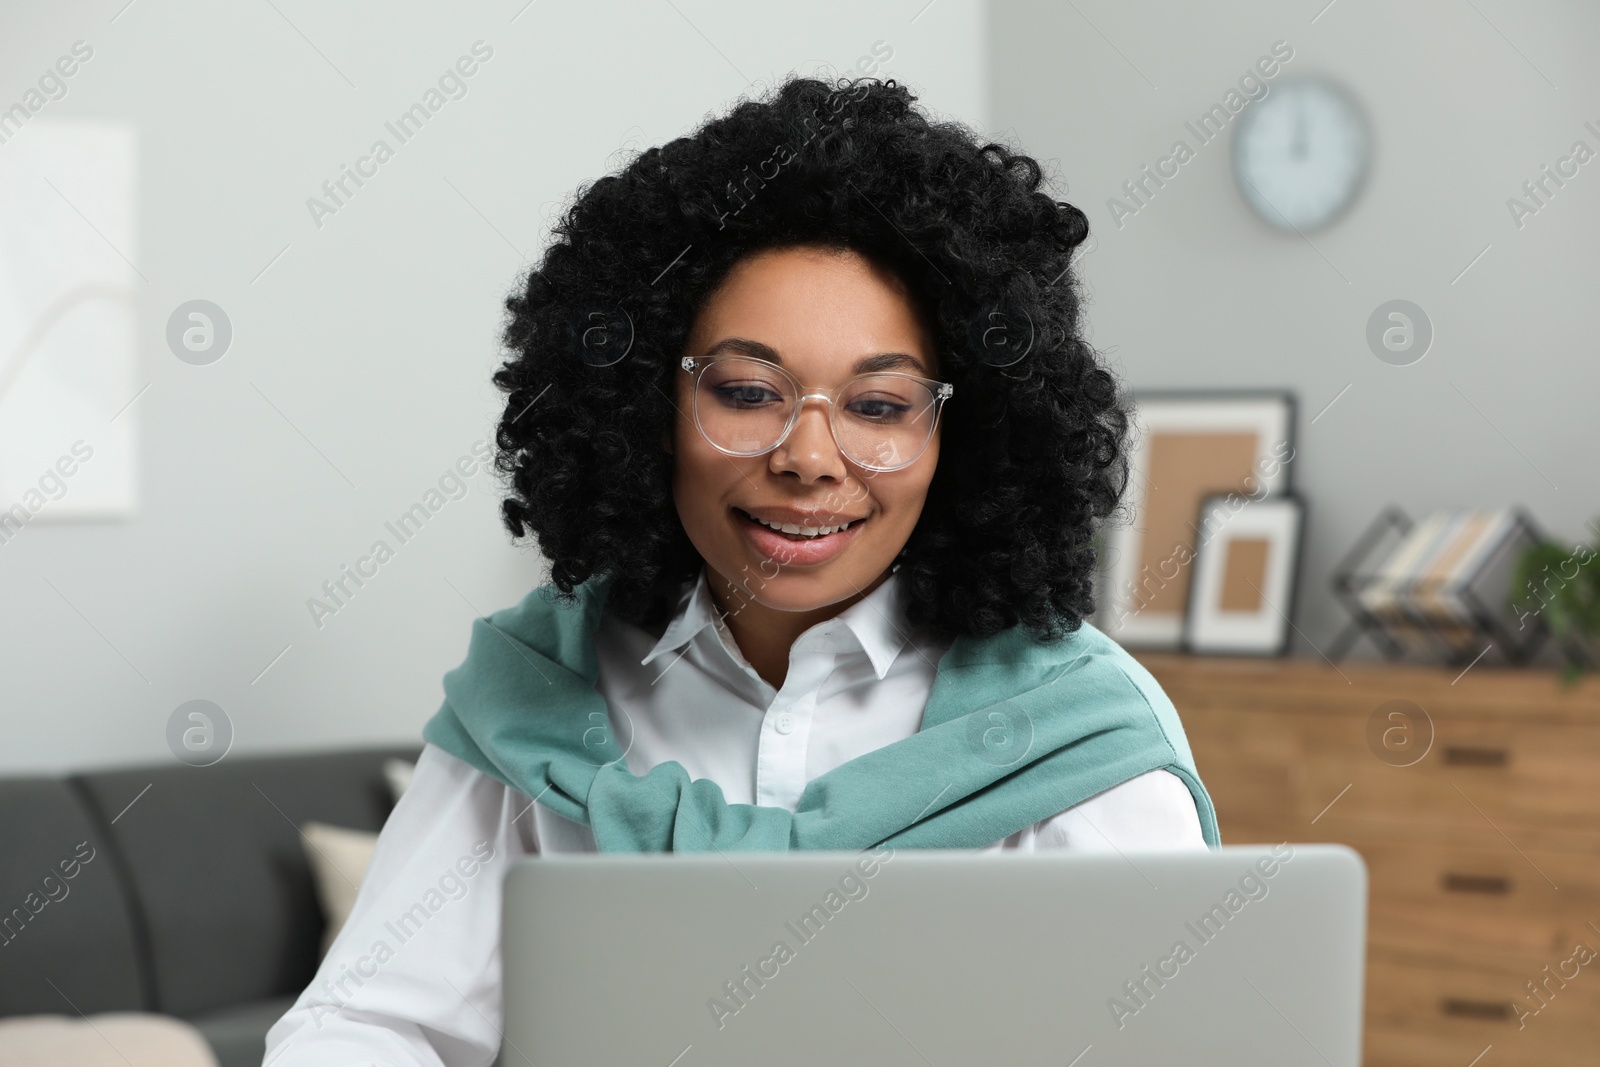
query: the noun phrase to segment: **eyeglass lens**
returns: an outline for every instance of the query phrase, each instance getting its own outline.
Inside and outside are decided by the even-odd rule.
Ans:
[[[757,455],[774,447],[788,425],[800,396],[793,381],[768,362],[729,356],[707,364],[698,377],[695,401],[696,418],[707,439],[724,450],[743,455]],[[856,464],[870,468],[891,469],[911,463],[921,453],[931,438],[935,420],[935,392],[920,382],[891,374],[861,377],[849,383],[834,400],[838,411],[834,427],[839,447]]]

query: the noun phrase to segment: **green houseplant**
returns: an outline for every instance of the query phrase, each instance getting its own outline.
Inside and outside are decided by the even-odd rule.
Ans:
[[[1532,625],[1541,618],[1567,655],[1568,662],[1562,673],[1563,684],[1572,685],[1588,669],[1600,666],[1600,544],[1568,546],[1554,541],[1541,541],[1529,547],[1518,560],[1512,575],[1508,603],[1521,625]],[[1593,527],[1600,531],[1600,518]]]

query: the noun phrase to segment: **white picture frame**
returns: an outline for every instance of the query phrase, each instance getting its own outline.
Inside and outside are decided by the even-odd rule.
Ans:
[[[1195,559],[1182,643],[1186,652],[1211,655],[1281,656],[1288,652],[1305,526],[1305,502],[1293,492],[1285,492],[1263,500],[1217,493],[1204,499],[1197,523],[1202,530]]]
[[[1264,499],[1290,490],[1296,401],[1291,391],[1216,391],[1147,391],[1133,393],[1131,412],[1135,426],[1129,450],[1129,486],[1124,500],[1132,520],[1109,525],[1104,532],[1106,553],[1097,600],[1096,626],[1125,647],[1176,650],[1182,647],[1190,574],[1198,534],[1193,525],[1199,501],[1213,492],[1237,492]]]

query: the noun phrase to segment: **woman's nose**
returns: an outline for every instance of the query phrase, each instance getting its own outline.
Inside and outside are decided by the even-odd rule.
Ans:
[[[833,436],[828,403],[825,399],[806,398],[802,403],[801,411],[793,428],[783,444],[774,452],[774,460],[786,469],[794,469],[808,480],[824,475],[840,477],[845,473],[844,459]]]

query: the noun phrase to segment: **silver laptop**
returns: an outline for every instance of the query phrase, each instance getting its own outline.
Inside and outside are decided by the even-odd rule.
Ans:
[[[506,875],[503,934],[504,1067],[850,1067],[970,1067],[980,1064],[1098,1067],[1182,1063],[1359,1067],[1368,879],[1360,855],[1342,845],[1231,846],[1213,852],[1005,853],[885,848],[860,852],[555,855],[521,860]]]

